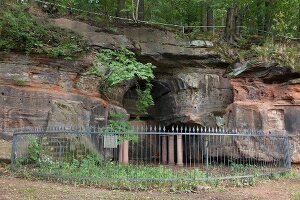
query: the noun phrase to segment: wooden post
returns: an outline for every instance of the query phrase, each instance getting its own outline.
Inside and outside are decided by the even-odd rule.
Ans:
[[[128,154],[129,146],[129,141],[127,140],[123,142],[123,154],[122,159],[123,157],[122,163],[126,165],[130,164],[129,163],[129,158]]]
[[[175,164],[174,159],[174,137],[175,136],[171,135],[168,137],[169,141],[169,153],[168,151],[169,155],[169,160],[168,164],[170,165],[174,165]]]
[[[180,134],[181,135],[177,135],[177,166],[183,166],[183,148],[182,139],[182,135]]]

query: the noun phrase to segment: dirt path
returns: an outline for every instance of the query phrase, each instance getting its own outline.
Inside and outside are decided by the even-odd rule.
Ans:
[[[287,199],[300,200],[300,179],[298,178],[289,179],[285,178],[278,180],[269,180],[261,181],[252,187],[241,188],[231,187],[223,188],[201,189],[195,193],[164,193],[149,191],[151,192],[134,192],[114,190],[108,190],[91,187],[79,187],[57,183],[54,183],[42,181],[34,181],[17,178],[10,176],[9,173],[0,172],[0,200],[29,200],[33,199],[50,200],[54,199],[75,200],[87,199],[91,200],[98,199],[123,199],[127,200],[136,199],[185,199],[183,200],[192,199],[203,199],[226,200],[255,199],[260,200],[260,199],[283,200]]]

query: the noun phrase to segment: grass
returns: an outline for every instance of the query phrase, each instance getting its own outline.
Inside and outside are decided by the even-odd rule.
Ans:
[[[163,166],[128,165],[119,165],[113,162],[107,162],[99,163],[100,160],[90,157],[79,162],[76,160],[70,163],[66,162],[55,162],[41,163],[37,165],[24,165],[17,167],[17,173],[23,177],[31,178],[35,177],[48,180],[60,181],[71,184],[78,185],[94,185],[100,187],[109,189],[136,190],[144,191],[148,190],[192,192],[196,190],[200,186],[210,186],[221,189],[226,185],[233,185],[236,187],[243,187],[252,186],[261,180],[266,179],[265,177],[259,177],[258,172],[254,177],[246,178],[239,178],[228,180],[211,180],[205,181],[206,173],[200,169],[180,168],[176,169]],[[232,175],[241,175],[249,173],[250,166],[243,167],[240,165],[235,164],[229,168]],[[278,179],[282,177],[293,177],[292,173],[288,173],[284,174],[274,174],[266,178],[274,179]],[[223,175],[216,172],[215,176],[218,177]],[[220,169],[229,170],[223,167],[225,166],[220,166]],[[204,181],[198,181],[194,179],[201,179]]]
[[[292,193],[290,200],[299,200],[300,198],[300,192],[296,192]]]
[[[147,191],[151,190],[163,192],[192,192],[197,191],[202,188],[207,188],[223,192],[226,187],[246,187],[253,186],[266,180],[299,180],[299,177],[295,171],[283,173],[275,173],[268,176],[255,176],[251,178],[241,178],[225,180],[219,180],[197,181],[192,178],[205,178],[205,173],[197,169],[180,168],[179,170],[172,169],[161,166],[126,165],[119,165],[112,162],[105,165],[93,164],[92,162],[82,161],[82,165],[55,162],[54,164],[48,165],[41,165],[37,166],[31,165],[27,165],[19,166],[16,171],[16,175],[30,179],[38,179],[64,183],[76,186],[93,186],[113,190],[140,191]],[[189,178],[192,180],[178,180],[174,181],[162,180],[126,180],[126,178]],[[120,178],[120,180],[107,180],[104,178]],[[249,167],[242,168],[239,164],[238,169],[244,171]],[[292,194],[297,197],[298,193]],[[232,167],[236,168],[237,166]]]
[[[21,189],[21,191],[24,195],[26,200],[27,199],[36,199],[38,196],[38,188],[34,187],[26,187],[28,188]]]

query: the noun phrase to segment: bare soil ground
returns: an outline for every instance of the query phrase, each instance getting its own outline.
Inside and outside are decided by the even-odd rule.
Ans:
[[[249,187],[242,187],[226,186],[221,188],[207,187],[199,187],[199,190],[192,193],[181,193],[159,192],[155,191],[141,192],[126,191],[101,189],[101,188],[79,186],[67,185],[43,181],[37,181],[29,180],[13,177],[5,168],[0,166],[0,200],[30,200],[34,199],[49,200],[56,199],[73,200],[90,199],[88,200],[101,199],[129,199],[127,200],[136,199],[197,199],[226,200],[235,200],[245,199],[250,200],[254,199],[260,200],[260,199],[283,200],[287,199],[300,200],[300,176],[291,178],[281,178],[277,180],[266,180],[260,181],[253,186]],[[298,170],[298,175],[300,175]]]

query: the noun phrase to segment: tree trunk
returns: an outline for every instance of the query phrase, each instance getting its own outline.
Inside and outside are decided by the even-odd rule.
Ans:
[[[264,13],[262,12],[258,12],[256,18],[256,24],[257,30],[256,32],[259,36],[261,33],[260,29],[261,30],[263,30],[264,26],[264,19],[263,21],[264,17]],[[262,10],[263,6],[263,2],[261,0],[257,0],[256,3],[256,10]]]
[[[211,6],[209,5],[208,4],[207,11],[207,26],[208,26],[207,30],[209,31],[213,31],[214,28],[212,26],[214,25],[214,21],[213,10]]]
[[[208,3],[204,2],[202,4],[202,11],[201,22],[201,26],[203,26],[202,29],[203,32],[206,32],[207,30],[207,26],[206,28],[207,24],[207,4]]]
[[[236,13],[235,18],[236,24],[235,22],[236,28],[236,36],[239,37],[240,37],[241,31],[242,27],[241,29],[242,24],[242,20],[240,11],[239,10],[237,6],[236,9]]]
[[[119,17],[124,17],[124,14],[122,12],[123,9],[125,9],[125,0],[117,0],[117,7],[116,16]]]
[[[299,1],[298,10],[298,35],[297,33],[299,39],[300,37],[300,3]]]
[[[230,7],[227,12],[226,24],[225,31],[225,40],[229,42],[230,43],[234,43],[237,38],[237,34],[238,30],[237,29],[238,11],[237,6],[232,6],[234,7]]]
[[[264,24],[264,31],[267,32],[270,30],[271,24],[271,18],[270,7],[271,3],[270,0],[265,0],[264,2],[265,6],[264,4],[265,9]]]
[[[144,0],[139,0],[138,11],[138,19],[140,20],[144,20]]]
[[[136,20],[144,20],[144,0],[133,0],[133,5],[134,3],[133,8],[134,6],[133,15],[133,19]]]

